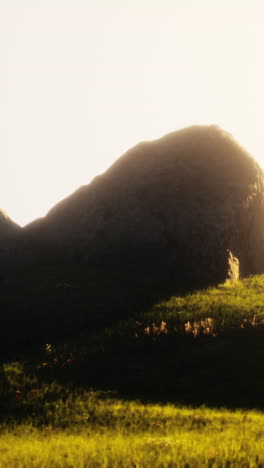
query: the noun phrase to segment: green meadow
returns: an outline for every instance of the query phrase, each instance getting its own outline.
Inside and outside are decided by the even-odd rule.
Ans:
[[[209,466],[213,467],[226,466],[264,466],[264,415],[256,411],[229,411],[222,409],[194,408],[180,407],[170,404],[159,405],[145,404],[136,401],[130,402],[107,397],[101,398],[92,393],[85,392],[77,394],[69,394],[65,400],[56,400],[49,408],[47,403],[42,416],[46,424],[37,427],[34,418],[20,425],[7,424],[3,426],[0,437],[0,467],[37,467],[41,466],[54,467],[102,467],[134,467]]]
[[[12,349],[6,344],[6,353],[1,363],[0,378],[0,467],[232,467],[263,467],[264,463],[264,276],[260,275],[202,290],[164,297],[121,319],[119,313],[112,322],[102,320],[105,326],[87,326],[64,339],[38,343],[31,343]]]

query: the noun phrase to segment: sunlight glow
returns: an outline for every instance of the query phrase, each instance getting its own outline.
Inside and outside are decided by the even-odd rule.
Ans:
[[[36,0],[2,0],[0,7],[0,148],[1,160],[0,183],[0,206],[9,216],[22,225],[44,214],[58,201],[108,167],[114,160],[139,141],[157,138],[168,132],[190,125],[216,123],[228,131],[264,166],[263,116],[264,102],[264,68],[263,55],[264,33],[263,25],[264,3],[260,0],[153,0],[127,2],[100,0],[96,2],[81,0],[47,0],[43,2]]]

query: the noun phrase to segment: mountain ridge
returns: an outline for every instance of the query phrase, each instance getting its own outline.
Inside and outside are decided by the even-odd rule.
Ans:
[[[155,140],[139,143],[114,162],[107,170],[51,208],[45,217],[35,220],[23,228],[18,250],[25,252],[22,258],[69,258],[72,262],[84,261],[97,263],[104,259],[111,259],[112,264],[121,262],[123,266],[134,265],[135,269],[146,268],[164,269],[192,281],[204,276],[204,281],[222,281],[227,274],[229,261],[228,250],[239,259],[241,275],[264,272],[264,232],[262,228],[264,217],[264,182],[263,171],[253,157],[236,142],[231,134],[216,125],[186,127]]]

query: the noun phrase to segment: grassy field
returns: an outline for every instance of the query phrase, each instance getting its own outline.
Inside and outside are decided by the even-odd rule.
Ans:
[[[180,407],[170,404],[143,404],[137,401],[126,401],[117,399],[110,395],[93,392],[70,391],[54,386],[40,389],[32,395],[24,395],[24,405],[32,406],[34,400],[42,400],[42,412],[24,413],[24,418],[19,425],[15,420],[2,424],[0,438],[0,467],[86,467],[171,467],[230,466],[243,467],[264,466],[264,415],[255,411],[228,411],[224,409],[192,408]],[[48,402],[50,391],[54,399]]]
[[[102,327],[94,329],[89,327],[65,340],[35,344],[8,352],[0,367],[0,467],[134,467],[264,467],[264,276],[254,276],[244,280],[186,294],[161,298],[151,305],[146,303],[132,315],[121,320],[117,317],[112,323],[102,321]]]
[[[91,424],[65,429],[47,427],[41,430],[27,426],[11,431],[4,431],[0,436],[0,467],[7,467],[78,467],[92,466],[104,467],[164,467],[177,466],[182,467],[207,466],[216,467],[223,466],[250,467],[264,465],[264,454],[263,415],[252,412],[248,413],[205,410],[179,409],[169,406],[145,406],[134,404],[130,405],[118,403],[106,406],[102,424],[105,418],[105,426],[101,427]],[[135,428],[134,417],[138,423]]]

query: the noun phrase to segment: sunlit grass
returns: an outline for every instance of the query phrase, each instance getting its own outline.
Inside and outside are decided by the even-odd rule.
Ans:
[[[216,336],[220,333],[237,329],[258,326],[264,327],[264,275],[257,275],[239,281],[227,282],[216,287],[212,287],[204,290],[195,291],[186,295],[172,296],[168,299],[159,301],[146,311],[139,313],[135,321],[129,320],[121,322],[118,331],[126,333],[129,329],[133,330],[135,336],[149,335],[180,334],[191,334],[195,336],[204,335]],[[115,333],[115,329],[111,330]]]
[[[102,392],[75,388],[54,382],[48,384],[35,382],[31,376],[25,374],[21,365],[15,363],[5,366],[6,377],[9,382],[9,387],[5,396],[10,412],[0,426],[0,467],[20,468],[25,467],[141,467],[198,467],[203,466],[218,467],[222,466],[235,467],[260,467],[264,462],[264,414],[257,411],[215,409],[204,407],[182,407],[172,404],[154,404],[131,400],[120,399],[111,392]],[[21,388],[17,399],[17,387]]]
[[[255,411],[238,411],[216,410],[205,408],[179,408],[173,405],[150,405],[112,399],[101,399],[95,395],[86,393],[80,396],[72,413],[72,422],[64,423],[63,414],[67,417],[67,401],[60,409],[60,418],[56,420],[56,414],[51,418],[48,425],[39,428],[34,425],[34,421],[25,425],[3,426],[0,438],[0,467],[83,467],[87,466],[110,467],[169,467],[228,466],[237,467],[246,466],[250,467],[259,466],[264,463],[264,415]]]
[[[42,346],[42,351],[23,359],[10,360],[2,364],[0,376],[0,467],[16,468],[29,467],[155,467],[264,467],[264,414],[256,410],[215,408],[219,402],[232,402],[229,407],[236,408],[240,397],[245,408],[263,408],[262,390],[264,386],[262,374],[264,326],[264,276],[254,276],[247,279],[192,293],[158,301],[151,307],[126,320],[117,322],[111,327],[62,343],[49,343]],[[131,386],[130,401],[114,392],[90,390],[74,381],[75,376],[80,381],[96,371],[96,378],[105,383],[111,374],[101,375],[110,365],[114,375],[112,384],[118,380],[123,385],[122,374],[125,368],[124,382]],[[214,400],[213,407],[193,406],[198,393],[198,402]],[[168,403],[168,401],[190,401],[190,406]],[[144,399],[135,399],[142,389],[145,385]],[[166,398],[166,389],[174,399]],[[161,390],[154,399],[156,387]]]
[[[169,299],[158,303],[145,315],[150,319],[152,315],[156,320],[159,318],[167,321],[173,319],[186,321],[189,320],[200,320],[206,317],[212,317],[218,322],[225,320],[226,325],[235,326],[241,323],[241,318],[252,318],[254,315],[264,317],[264,275],[256,275],[243,280],[222,284],[217,287],[199,291],[183,296],[173,296]]]

